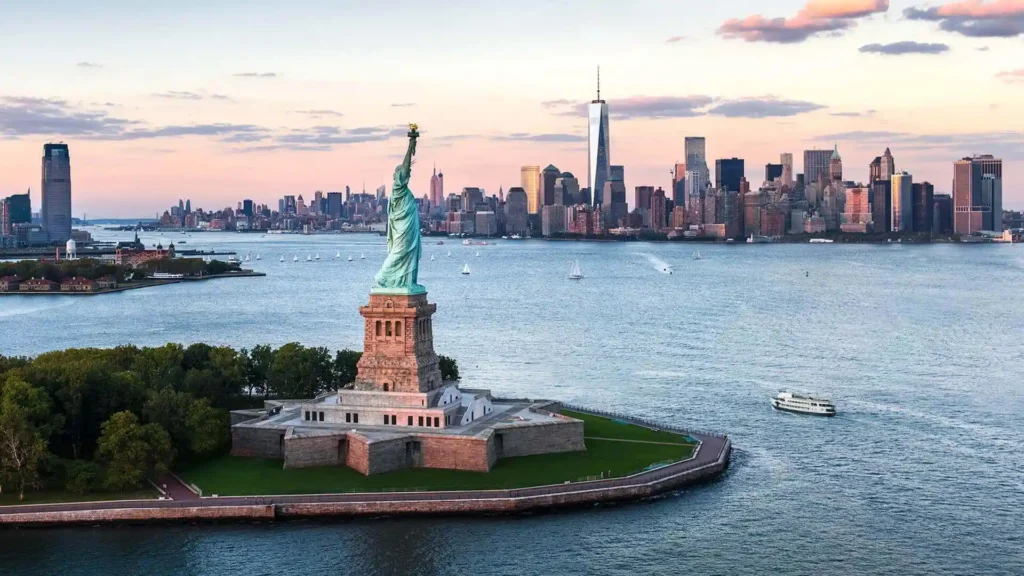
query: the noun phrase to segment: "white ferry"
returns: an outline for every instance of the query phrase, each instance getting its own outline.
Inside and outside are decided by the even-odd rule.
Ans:
[[[829,244],[834,243],[834,239],[817,238],[813,238],[809,240],[809,243],[825,243]]]
[[[805,414],[825,416],[835,416],[836,412],[835,405],[831,400],[801,395],[783,391],[771,399],[771,403],[774,409]]]

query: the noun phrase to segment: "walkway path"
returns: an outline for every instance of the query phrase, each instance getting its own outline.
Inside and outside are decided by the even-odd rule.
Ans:
[[[694,443],[680,443],[668,442],[652,441],[628,439],[616,438],[595,437],[585,436],[584,440],[595,440],[632,443],[649,444],[661,445],[682,446],[688,446],[692,447],[697,445]]]
[[[158,480],[157,483],[167,494],[172,499],[176,501],[201,501],[200,496],[195,493],[173,475],[166,475]]]

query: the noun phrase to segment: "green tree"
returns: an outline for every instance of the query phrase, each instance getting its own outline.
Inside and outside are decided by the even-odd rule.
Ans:
[[[95,484],[97,476],[97,466],[92,462],[85,460],[76,460],[68,463],[65,470],[65,490],[73,494],[84,495],[90,492],[93,488]]]
[[[0,483],[0,492],[3,485],[11,484],[15,486],[20,500],[24,499],[25,489],[40,485],[39,464],[48,457],[47,442],[51,429],[47,422],[50,418],[50,400],[44,391],[21,380],[9,379],[4,386],[0,406]]]
[[[460,380],[460,375],[457,361],[453,358],[441,355],[439,358],[439,367],[443,381],[456,381]]]
[[[189,435],[189,448],[195,456],[202,457],[214,455],[222,449],[230,439],[230,418],[228,413],[214,408],[204,399],[193,401],[189,408],[186,420],[186,425]]]
[[[331,359],[327,348],[306,348],[297,343],[289,343],[276,350],[268,375],[268,385],[272,393],[278,398],[312,398],[331,387],[333,377]]]
[[[358,363],[363,353],[349,350],[342,350],[337,352],[334,363],[334,374],[336,383],[339,388],[355,381],[358,371]]]
[[[264,345],[257,345],[250,352],[243,349],[241,354],[245,359],[244,368],[246,387],[250,397],[256,392],[266,395],[267,391],[267,380],[270,369],[274,359],[275,352],[270,346]]]
[[[140,487],[148,474],[159,476],[167,472],[173,460],[173,449],[169,434],[158,424],[153,423],[141,425],[136,415],[126,410],[113,415],[102,426],[102,434],[98,443],[97,457],[108,466],[104,483],[107,490],[120,491]]]

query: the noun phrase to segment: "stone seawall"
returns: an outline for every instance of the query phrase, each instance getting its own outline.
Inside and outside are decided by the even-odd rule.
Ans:
[[[0,525],[48,525],[114,523],[136,523],[169,521],[272,520],[276,517],[275,505],[219,506],[203,506],[147,508],[117,508],[84,510],[20,513],[7,514],[0,511]]]

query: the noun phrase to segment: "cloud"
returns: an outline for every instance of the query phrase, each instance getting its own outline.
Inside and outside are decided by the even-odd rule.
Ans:
[[[235,102],[235,99],[229,96],[221,94],[211,94],[210,97],[212,99],[226,101]]]
[[[496,141],[520,141],[544,143],[555,143],[578,142],[584,141],[587,139],[585,135],[558,133],[543,133],[539,134],[523,133],[513,133],[511,134],[491,136],[490,139]]]
[[[687,37],[685,36],[674,36],[667,39],[665,43],[678,43],[683,41],[687,39]]]
[[[876,112],[876,110],[870,109],[863,112],[835,112],[829,113],[830,116],[837,117],[858,117],[873,116]]]
[[[989,2],[978,0],[963,0],[936,7],[922,8],[912,7],[904,10],[904,17],[910,20],[939,22],[939,28],[945,31],[959,34],[969,37],[1013,37],[1024,35],[1024,3],[1019,0],[996,0]]]
[[[920,43],[912,41],[901,41],[887,44],[881,44],[875,43],[862,46],[859,51],[863,53],[870,53],[886,55],[927,54],[933,55],[939,54],[949,51],[950,47],[946,44],[940,43]]]
[[[275,72],[244,72],[242,73],[237,73],[233,74],[234,77],[255,78],[275,78],[279,75]]]
[[[901,150],[905,151],[929,153],[939,151],[942,158],[947,158],[950,162],[965,155],[979,153],[990,153],[1005,157],[1019,157],[1024,154],[1024,131],[919,134],[889,131],[852,131],[819,135],[816,139],[828,141],[852,141],[881,148],[892,146],[895,155]]]
[[[390,106],[394,108],[412,107],[415,106],[415,103],[392,103]]]
[[[120,134],[129,126],[137,123],[130,120],[108,116],[107,112],[84,110],[71,110],[66,101],[55,99],[10,96],[0,97],[0,135],[15,138],[22,136],[63,136],[96,137]]]
[[[800,43],[815,35],[828,32],[840,33],[855,26],[857,20],[874,14],[888,12],[889,0],[810,0],[793,18],[766,18],[760,15],[755,15],[740,19],[730,19],[723,23],[718,30],[718,34],[729,39],[740,39],[751,42]]]
[[[91,62],[83,61],[77,63],[76,66],[80,68],[87,68],[91,69],[96,68],[101,68],[104,66],[101,64]]]
[[[1001,79],[1007,82],[1015,83],[1020,82],[1024,82],[1024,69],[1017,69],[1019,70],[1008,71],[1004,71],[997,74],[994,76],[998,79]]]
[[[303,110],[297,111],[297,113],[307,115],[312,117],[317,118],[325,116],[336,117],[341,117],[345,114],[332,110],[328,109],[311,109],[309,110]]]
[[[297,129],[274,139],[278,145],[317,145],[321,146],[330,145],[339,145],[387,140],[395,135],[395,129],[380,126],[360,127],[345,130],[334,126],[316,126],[308,129]]]
[[[609,104],[610,116],[619,119],[625,119],[648,118],[652,119],[665,118],[683,118],[700,116],[704,114],[699,110],[709,105],[715,100],[711,97],[704,95],[692,95],[681,97],[674,97],[670,96],[660,97],[637,96],[615,101]]]
[[[707,114],[724,116],[730,118],[751,118],[788,117],[810,112],[825,108],[825,106],[810,102],[795,100],[786,100],[771,98],[744,98],[720,103],[708,110]]]
[[[987,46],[982,46],[975,49],[978,51],[985,52],[989,51],[990,48]]]
[[[173,125],[149,129],[138,129],[126,130],[114,135],[101,136],[95,139],[128,141],[147,139],[192,136],[220,136],[224,139],[236,137],[240,134],[267,134],[269,130],[260,126],[248,124],[215,123],[213,124]]]
[[[166,91],[168,92],[154,94],[156,97],[168,99],[189,100],[199,100],[203,99],[203,95],[198,93],[185,91]]]

